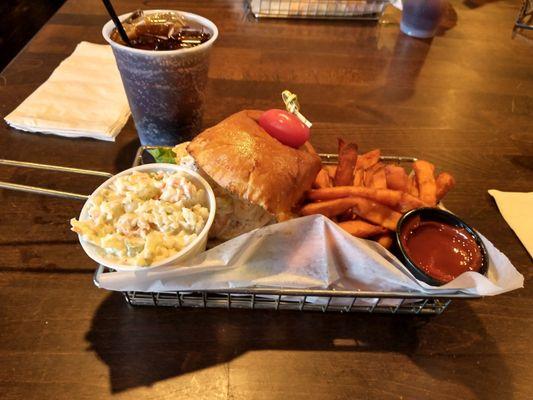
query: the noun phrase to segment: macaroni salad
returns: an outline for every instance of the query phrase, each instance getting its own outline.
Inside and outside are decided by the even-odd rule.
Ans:
[[[87,220],[71,220],[72,230],[80,235],[84,240],[101,248],[106,255],[114,257],[117,263],[139,266],[147,266],[174,255],[193,241],[205,226],[209,215],[207,195],[204,189],[198,188],[181,172],[158,171],[149,173],[135,172],[118,178],[92,199]]]

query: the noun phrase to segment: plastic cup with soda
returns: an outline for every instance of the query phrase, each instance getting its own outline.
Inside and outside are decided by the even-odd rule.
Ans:
[[[105,24],[102,31],[105,40],[111,45],[123,83],[137,131],[142,145],[172,145],[189,140],[201,130],[202,114],[208,70],[210,50],[218,35],[218,30],[215,24],[206,18],[191,13],[169,10],[150,10],[142,12],[136,12],[119,16],[132,46],[125,45],[111,20]]]

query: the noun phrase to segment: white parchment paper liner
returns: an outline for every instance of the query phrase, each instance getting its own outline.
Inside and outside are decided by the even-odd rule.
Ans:
[[[489,266],[487,276],[472,272],[465,273],[446,285],[439,287],[433,287],[417,280],[399,261],[396,257],[375,242],[352,237],[327,218],[318,215],[299,218],[255,230],[211,249],[180,265],[159,267],[133,272],[117,272],[101,274],[99,279],[100,287],[109,290],[154,292],[200,290],[253,287],[354,290],[388,292],[422,292],[432,294],[461,293],[476,296],[495,295],[523,287],[523,277],[504,254],[494,247],[492,243],[482,236],[489,255]]]

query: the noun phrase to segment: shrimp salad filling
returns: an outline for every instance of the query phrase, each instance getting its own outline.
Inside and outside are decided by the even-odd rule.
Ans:
[[[182,172],[157,171],[148,173],[136,172],[120,177],[92,199],[86,220],[71,219],[72,230],[80,235],[82,239],[101,248],[106,255],[113,257],[115,262],[128,265],[141,266],[148,266],[175,254],[195,240],[206,224],[209,215],[207,195],[204,189],[196,187]]]

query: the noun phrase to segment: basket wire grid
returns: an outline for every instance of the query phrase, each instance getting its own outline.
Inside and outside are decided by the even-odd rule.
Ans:
[[[321,19],[364,19],[377,20],[383,12],[385,7],[389,2],[388,0],[248,0],[249,6],[255,17],[260,18],[298,18]]]
[[[479,298],[479,296],[463,294],[445,294],[437,296],[421,292],[386,292],[364,291],[346,291],[323,289],[291,289],[257,288],[248,288],[187,291],[153,292],[128,291],[122,292],[128,304],[135,306],[214,308],[262,310],[287,310],[304,311],[386,313],[391,314],[420,314],[424,315],[441,314],[449,305],[453,299]],[[143,146],[138,149],[133,166],[155,162],[147,150],[157,148],[150,146]],[[414,162],[416,158],[408,157],[384,156],[381,160],[402,163]],[[99,287],[101,275],[114,272],[103,266],[99,266],[94,275],[94,284]],[[337,162],[338,158],[336,154],[320,154],[324,164],[333,164]]]
[[[532,38],[531,34],[533,31],[533,0],[522,0],[521,6],[514,25],[513,30],[512,36],[515,37],[519,33],[525,37],[530,39]]]

